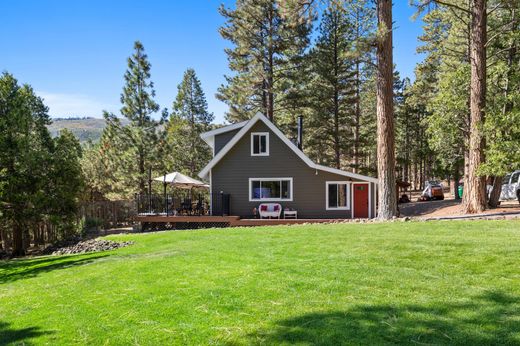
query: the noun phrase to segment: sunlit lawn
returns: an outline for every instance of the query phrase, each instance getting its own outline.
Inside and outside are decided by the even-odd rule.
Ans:
[[[454,221],[449,222],[426,222],[245,228],[168,232],[110,237],[114,239],[135,240],[135,245],[114,251],[87,255],[44,257],[0,263],[0,344],[135,344],[146,345],[169,344],[385,344],[520,344],[520,221],[492,221],[470,222]]]

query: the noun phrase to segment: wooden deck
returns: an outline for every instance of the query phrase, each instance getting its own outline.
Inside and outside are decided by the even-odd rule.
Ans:
[[[154,215],[139,215],[134,218],[135,221],[149,223],[192,223],[190,222],[199,223],[223,223],[227,222],[232,223],[240,219],[238,216],[176,216]]]
[[[211,224],[227,224],[231,227],[260,226],[273,225],[307,224],[308,223],[325,223],[346,221],[351,219],[242,219],[238,216],[176,216],[154,215],[141,215],[135,217],[135,221],[139,222],[142,224],[178,224],[176,223],[188,224],[192,223],[197,224],[208,224],[211,228]]]

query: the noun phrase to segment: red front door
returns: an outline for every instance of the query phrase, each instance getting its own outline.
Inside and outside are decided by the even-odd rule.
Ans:
[[[353,202],[354,206],[353,211],[354,215],[352,216],[355,218],[369,218],[369,185],[364,183],[363,184],[359,183],[353,183]]]

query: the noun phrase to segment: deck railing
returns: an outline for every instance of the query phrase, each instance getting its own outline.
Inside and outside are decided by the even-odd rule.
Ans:
[[[136,203],[136,207],[138,215],[158,215],[171,216],[178,215],[201,216],[207,215],[220,216],[229,215],[230,211],[229,204],[231,195],[222,193],[215,194],[205,194],[193,195],[190,197],[182,197],[172,194],[137,194],[135,197]]]

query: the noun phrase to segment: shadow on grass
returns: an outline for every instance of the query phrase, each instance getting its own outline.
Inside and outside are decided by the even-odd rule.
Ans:
[[[108,256],[106,253],[93,253],[91,254],[83,254],[63,256],[48,256],[39,258],[23,259],[16,259],[5,261],[0,261],[0,284],[34,277],[44,273],[52,271],[90,263],[100,258]]]
[[[39,337],[39,336],[47,334],[51,334],[54,332],[48,331],[44,331],[37,327],[29,327],[20,329],[16,329],[10,328],[9,324],[4,322],[0,322],[0,345],[15,344],[28,345],[31,338]]]
[[[306,314],[277,322],[274,328],[257,332],[250,335],[250,343],[261,344],[339,345],[348,344],[368,344],[372,345],[389,344],[408,344],[417,345],[424,344],[507,345],[520,344],[520,298],[497,291],[491,291],[480,296],[468,299],[466,303],[437,303],[426,305],[413,304],[407,305],[358,305],[346,311],[323,312]]]

